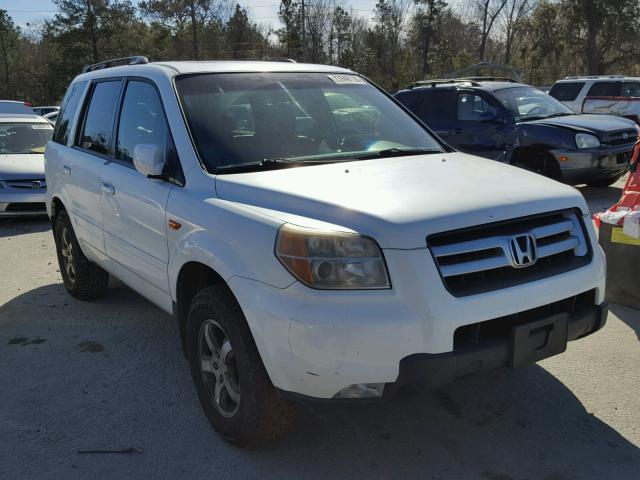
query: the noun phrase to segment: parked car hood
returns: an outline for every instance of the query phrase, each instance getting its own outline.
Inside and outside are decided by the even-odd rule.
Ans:
[[[555,127],[568,128],[578,131],[587,131],[601,133],[606,133],[623,131],[628,130],[635,130],[635,124],[630,120],[620,117],[609,115],[577,114],[575,115],[570,115],[530,121],[525,123],[532,124],[550,125]]]
[[[0,180],[36,179],[40,178],[44,178],[44,158],[43,154],[0,154]]]
[[[372,236],[384,248],[408,249],[425,247],[425,239],[428,234],[566,208],[580,207],[584,214],[589,214],[584,199],[575,189],[531,172],[490,160],[457,152],[453,153],[401,157],[216,176],[216,193],[223,199],[250,206],[285,222],[316,227],[318,222]]]

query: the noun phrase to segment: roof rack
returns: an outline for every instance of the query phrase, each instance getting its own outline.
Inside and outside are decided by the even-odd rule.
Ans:
[[[272,58],[268,56],[263,56],[262,61],[278,62],[293,63],[297,63],[296,60],[290,58],[282,57],[278,57]]]
[[[475,76],[473,77],[466,77],[456,79],[458,80],[469,80],[477,82],[487,81],[490,82],[500,82],[519,83],[518,81],[508,77],[492,76]]]
[[[464,83],[469,84],[472,86],[480,86],[480,84],[470,79],[432,79],[428,80],[423,80],[414,82],[405,88],[412,89],[418,87],[435,87],[439,85],[446,84],[453,84]]]
[[[138,65],[150,63],[146,56],[131,56],[129,57],[125,57],[113,59],[105,61],[90,65],[83,66],[82,73],[84,73],[104,69],[122,65]]]
[[[616,74],[612,75],[583,75],[567,76],[563,79],[569,80],[584,79],[613,79],[624,78],[627,76],[620,74]]]

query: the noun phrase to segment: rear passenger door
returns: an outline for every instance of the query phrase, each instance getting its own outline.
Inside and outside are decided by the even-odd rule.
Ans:
[[[114,121],[114,116],[121,87],[121,80],[117,78],[94,81],[90,87],[79,124],[73,148],[65,152],[62,164],[62,169],[68,193],[66,197],[76,235],[83,245],[92,247],[100,252],[104,252],[100,191],[100,175],[112,152],[111,144]],[[57,133],[61,132],[70,119],[62,117],[56,130]]]
[[[175,184],[165,179],[147,178],[134,168],[133,157],[136,145],[143,144],[160,146],[164,150],[166,160],[175,152],[160,96],[154,84],[146,80],[129,79],[123,90],[115,143],[115,159],[104,167],[101,177],[102,209],[106,252],[123,280],[153,300],[162,303],[169,291],[167,274],[168,254],[165,211],[169,194]]]
[[[429,88],[424,93],[424,98],[417,108],[417,116],[424,122],[439,136],[445,141],[454,145],[452,136],[455,134],[456,122],[455,116],[456,100],[455,90],[442,88]]]

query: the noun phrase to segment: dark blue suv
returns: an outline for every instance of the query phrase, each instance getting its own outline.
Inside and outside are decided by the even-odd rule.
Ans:
[[[615,182],[627,171],[633,146],[639,136],[635,123],[624,118],[605,115],[576,114],[551,96],[533,87],[510,81],[489,81],[476,79],[417,81],[406,89],[396,92],[395,97],[449,144],[461,151],[519,166],[570,184],[586,183],[595,186],[606,186]]]

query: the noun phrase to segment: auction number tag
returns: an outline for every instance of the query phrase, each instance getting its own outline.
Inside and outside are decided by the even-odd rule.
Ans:
[[[357,75],[349,74],[334,74],[330,75],[327,75],[329,79],[331,79],[334,83],[339,84],[366,84],[365,80]]]

